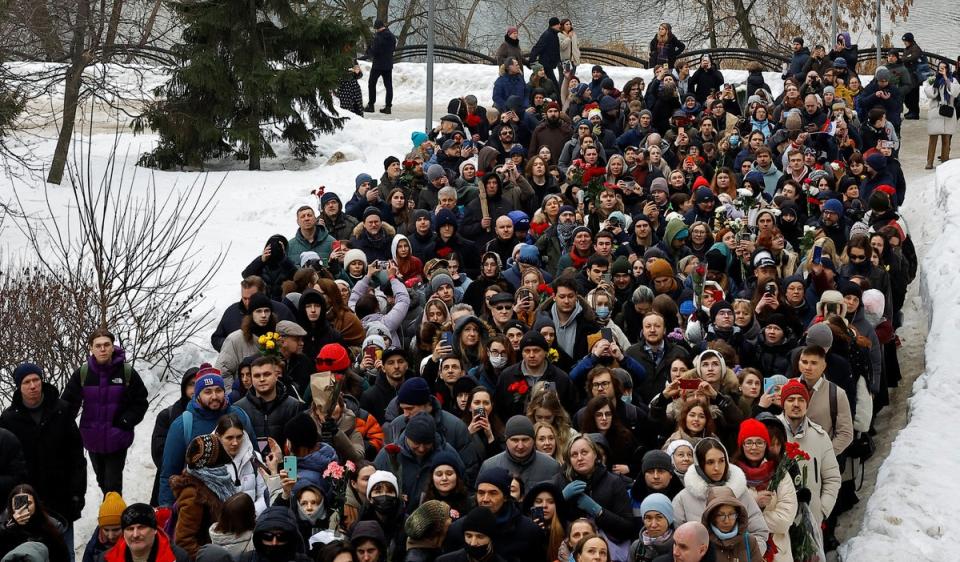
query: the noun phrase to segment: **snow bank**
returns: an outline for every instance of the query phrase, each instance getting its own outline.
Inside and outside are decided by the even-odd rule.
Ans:
[[[916,381],[909,402],[908,423],[896,438],[889,455],[880,468],[874,492],[870,498],[860,534],[841,547],[842,559],[847,562],[901,560],[927,561],[960,560],[960,521],[955,510],[960,503],[960,480],[956,476],[959,458],[955,431],[948,425],[960,400],[956,374],[956,355],[957,335],[960,331],[960,279],[955,272],[960,259],[960,194],[956,190],[960,177],[960,161],[954,161],[940,166],[929,184],[913,191],[918,197],[910,203],[914,210],[923,209],[926,214],[915,239],[930,241],[920,268],[922,305],[926,310],[929,326],[925,352],[925,371]]]

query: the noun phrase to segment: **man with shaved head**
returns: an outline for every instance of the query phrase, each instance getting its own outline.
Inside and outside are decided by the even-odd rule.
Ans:
[[[715,555],[710,548],[709,533],[705,526],[699,522],[691,521],[678,526],[673,535],[674,543],[672,554],[666,554],[654,559],[654,562],[711,562],[715,560]]]

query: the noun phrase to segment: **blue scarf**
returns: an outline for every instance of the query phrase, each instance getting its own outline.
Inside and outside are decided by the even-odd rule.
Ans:
[[[951,97],[949,93],[949,81],[953,80],[952,73],[947,69],[947,79],[946,81],[942,75],[938,74],[937,75],[934,82],[934,89],[939,91],[942,87],[943,91],[943,103],[949,105]]]
[[[185,472],[199,478],[222,502],[237,492],[237,488],[231,475],[230,475],[226,465],[210,468],[192,469],[188,467]]]
[[[722,540],[728,540],[733,538],[737,536],[739,532],[738,525],[735,525],[731,531],[726,533],[722,532],[715,526],[711,524],[711,530],[715,536]]]

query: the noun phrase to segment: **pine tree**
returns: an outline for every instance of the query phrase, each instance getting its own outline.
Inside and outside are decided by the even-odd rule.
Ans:
[[[139,164],[164,169],[183,166],[202,167],[206,160],[229,157],[249,161],[249,170],[259,170],[262,157],[274,157],[273,142],[286,141],[297,159],[316,155],[315,136],[342,128],[343,119],[337,116],[332,94],[345,70],[352,64],[350,53],[359,34],[333,17],[322,15],[316,3],[308,7],[293,0],[180,0],[170,3],[184,25],[182,42],[175,50],[181,61],[168,82],[154,92],[160,99],[132,124],[136,133],[148,127],[161,135],[157,148],[141,157]]]

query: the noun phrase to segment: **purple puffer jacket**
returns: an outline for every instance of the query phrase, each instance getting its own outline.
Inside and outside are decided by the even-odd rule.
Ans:
[[[127,389],[123,368],[126,353],[119,347],[115,347],[114,356],[108,365],[99,365],[91,354],[88,358],[87,363],[89,371],[88,378],[95,377],[100,382],[96,385],[83,384],[82,388],[83,406],[79,427],[85,450],[94,453],[111,453],[129,448],[133,441],[134,434],[133,429],[123,429],[115,426],[115,419],[123,404],[124,395]]]

